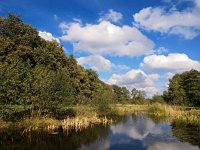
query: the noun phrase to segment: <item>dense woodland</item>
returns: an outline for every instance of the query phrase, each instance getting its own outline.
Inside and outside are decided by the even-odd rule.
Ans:
[[[155,95],[152,100],[145,99],[145,92],[135,89],[135,88],[130,91],[126,88],[115,85],[107,85],[98,78],[98,74],[94,71],[90,69],[85,69],[79,65],[73,55],[67,56],[62,46],[55,41],[46,41],[39,36],[37,30],[32,27],[31,25],[23,23],[19,16],[10,14],[5,18],[0,18],[0,88],[0,93],[1,117],[7,118],[17,113],[31,112],[40,110],[44,110],[48,113],[59,113],[60,108],[64,106],[68,106],[84,104],[95,106],[100,111],[105,111],[109,108],[109,104],[116,103],[130,103],[141,104],[153,102],[165,102],[173,104],[200,106],[200,72],[193,70],[175,75],[169,82],[169,89],[161,96]]]
[[[5,18],[0,18],[0,41],[1,45],[0,50],[0,101],[1,105],[19,105],[29,109],[35,109],[52,111],[60,105],[86,104],[87,103],[93,104],[103,100],[105,100],[100,98],[106,97],[106,103],[110,102],[113,95],[111,86],[107,85],[98,79],[97,73],[92,70],[85,69],[76,63],[76,59],[71,55],[67,57],[62,46],[55,41],[50,42],[43,39],[39,36],[37,31],[31,25],[25,24],[22,21],[18,16],[10,14]]]

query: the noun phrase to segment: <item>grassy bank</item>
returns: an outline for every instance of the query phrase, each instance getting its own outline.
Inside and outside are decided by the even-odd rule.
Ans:
[[[0,120],[0,129],[12,131],[17,129],[22,131],[24,133],[29,133],[33,131],[46,131],[52,133],[56,133],[60,130],[66,132],[73,130],[78,131],[87,128],[96,124],[103,124],[105,125],[113,122],[110,112],[108,113],[104,112],[104,113],[100,112],[96,109],[90,106],[85,106],[82,105],[78,106],[70,107],[70,110],[73,110],[75,115],[70,117],[71,116],[62,116],[65,118],[59,119],[54,118],[56,117],[44,116],[39,116],[37,115],[23,118],[17,121],[6,121]],[[111,106],[112,115],[122,115],[131,114],[144,113],[152,117],[159,118],[165,118],[169,121],[172,122],[185,123],[200,126],[200,109],[187,107],[175,106],[166,105],[166,104],[155,103],[148,105],[130,105],[116,104]],[[69,108],[61,108],[64,110],[69,110]]]
[[[198,108],[192,107],[176,106],[166,105],[168,104],[153,103],[155,104],[145,105],[115,105],[115,108],[118,114],[137,113],[141,113],[141,112],[145,113],[151,117],[164,118],[170,121],[177,122],[181,123],[181,122],[189,124],[196,125],[200,126],[200,109]]]
[[[59,119],[55,117],[48,115],[48,116],[43,115],[42,117],[41,112],[34,112],[32,116],[28,117],[25,117],[16,121],[5,121],[2,119],[0,119],[0,130],[6,130],[11,131],[16,129],[22,131],[23,133],[27,133],[37,131],[46,131],[51,133],[55,133],[61,130],[65,132],[72,130],[78,131],[94,125],[97,124],[104,124],[104,125],[108,124],[112,122],[112,119],[108,119],[105,115],[100,114],[96,109],[89,106],[74,106],[74,107],[67,108],[69,107],[63,107],[61,112],[67,113],[69,114],[62,114],[62,119]],[[71,110],[71,112],[68,111]]]
[[[112,105],[112,109],[114,109],[116,114],[119,115],[124,115],[132,113],[144,112],[144,114],[147,110],[149,106],[150,105],[140,105],[126,104],[114,104],[116,105]]]
[[[177,122],[181,122],[189,124],[196,125],[200,126],[200,108],[177,106],[164,105],[162,104],[157,103],[152,105],[148,108],[148,113],[153,116],[158,117],[167,117],[171,119],[172,121]]]

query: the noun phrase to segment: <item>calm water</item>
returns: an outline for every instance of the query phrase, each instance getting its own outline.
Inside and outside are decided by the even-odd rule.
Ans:
[[[1,133],[0,138],[1,144],[0,149],[27,150],[29,149],[40,150],[46,149],[55,150],[63,149],[68,150],[135,150],[199,150],[200,144],[200,129],[189,125],[182,125],[170,124],[166,122],[160,122],[150,118],[143,115],[133,116],[130,115],[119,119],[118,123],[108,126],[102,126],[98,125],[80,132],[71,132],[67,134],[61,132],[57,135],[53,135],[42,133],[38,134],[33,134],[29,136],[23,136],[17,133]]]

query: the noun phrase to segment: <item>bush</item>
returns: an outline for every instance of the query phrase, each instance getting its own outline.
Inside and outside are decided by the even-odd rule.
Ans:
[[[61,108],[57,109],[54,113],[54,117],[59,120],[66,119],[68,117],[75,117],[76,116],[76,112],[74,108]]]
[[[98,110],[98,114],[103,115],[108,115],[112,113],[112,109],[110,105],[113,100],[112,98],[113,98],[111,93],[108,92],[103,90],[104,91],[101,91],[95,94],[94,98],[94,102],[93,100],[91,106],[92,104],[92,108],[93,106],[96,110],[97,112]]]
[[[154,103],[156,102],[164,104],[165,102],[163,96],[158,95],[154,95],[152,98],[151,102]]]
[[[0,117],[5,121],[15,121],[20,120],[26,117],[30,117],[31,115],[31,111],[30,107],[24,108],[23,106],[15,105],[10,105],[6,106],[2,106],[0,107],[5,107],[1,109],[0,115],[1,115]]]
[[[162,116],[166,116],[166,112],[163,105],[159,103],[155,103],[151,105],[150,105],[148,109],[148,113],[153,116],[161,117]]]

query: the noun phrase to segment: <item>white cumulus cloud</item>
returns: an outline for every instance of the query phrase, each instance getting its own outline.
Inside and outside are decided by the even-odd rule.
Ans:
[[[195,6],[189,9],[190,8],[180,11],[179,12],[176,8],[172,8],[172,9],[168,11],[164,8],[162,7],[158,7],[152,8],[154,7],[148,7],[141,10],[137,13],[133,15],[135,21],[138,26],[143,28],[149,30],[157,31],[162,33],[179,35],[185,38],[186,39],[192,39],[200,34],[200,7],[200,0],[194,0],[195,4]]]
[[[143,61],[144,62],[139,65],[144,69],[156,70],[159,69],[170,70],[180,72],[180,71],[184,71],[192,69],[200,70],[200,62],[195,60],[190,59],[186,54],[174,53],[172,53],[167,56],[163,55],[154,55],[146,56]]]
[[[39,31],[39,36],[48,41],[52,41],[55,40],[59,43],[60,43],[59,39],[55,37],[50,33],[45,31]]]
[[[123,15],[119,12],[117,12],[111,9],[109,9],[108,13],[107,13],[103,15],[102,16],[99,20],[100,22],[103,21],[110,21],[115,23],[120,21],[121,19],[122,21]]]
[[[101,71],[120,71],[130,69],[128,66],[124,65],[117,65],[112,63],[111,61],[100,55],[88,55],[90,56],[81,57],[77,58],[78,63],[83,66],[85,66],[89,68],[93,69],[100,72]]]
[[[154,42],[149,39],[144,35],[136,28],[125,25],[121,27],[113,24],[107,21],[103,21],[97,24],[89,24],[83,25],[80,23],[69,23],[71,24],[62,23],[61,22],[60,27],[62,30],[64,35],[60,38],[61,40],[66,41],[72,42],[75,51],[83,51],[88,52],[92,54],[108,55],[119,56],[127,56],[132,57],[142,55],[153,52],[154,44]]]
[[[107,81],[107,83],[113,85],[113,84],[121,86],[125,86],[126,87],[130,90],[133,88],[136,88],[140,90],[144,90],[147,94],[147,97],[150,97],[154,95],[155,94],[161,93],[164,90],[161,88],[159,88],[156,86],[154,81],[160,78],[160,75],[158,74],[147,74],[141,70],[139,69],[135,70],[133,69],[124,74],[113,74]]]
[[[139,70],[135,70],[133,69],[129,71],[125,74],[113,74],[109,80],[107,81],[111,84],[114,84],[123,86],[134,85],[138,87],[139,86],[143,86],[141,87],[152,85],[152,83],[150,79],[148,77],[143,71],[138,69]]]
[[[87,65],[91,68],[98,71],[107,71],[111,70],[111,69],[113,65],[110,60],[107,59],[99,55],[92,55],[85,57],[81,57],[77,59],[78,63],[81,65]]]

